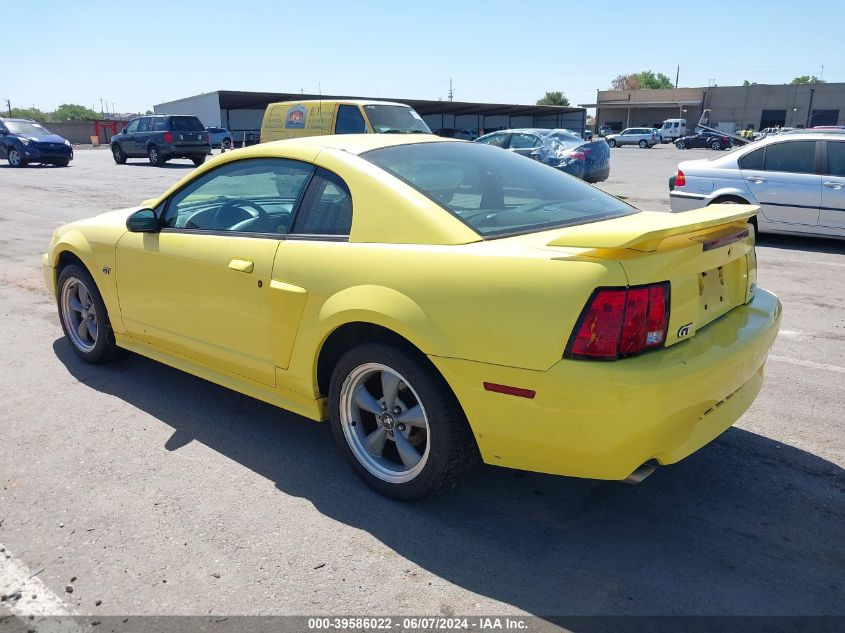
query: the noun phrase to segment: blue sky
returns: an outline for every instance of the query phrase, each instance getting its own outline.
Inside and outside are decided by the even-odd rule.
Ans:
[[[597,89],[606,89],[615,75],[647,69],[673,76],[680,64],[680,86],[735,85],[745,79],[760,83],[788,83],[794,76],[823,72],[824,80],[845,82],[844,2],[823,0],[812,3],[811,15],[803,16],[800,3],[774,1],[640,2],[488,2],[312,1],[231,0],[115,2],[78,0],[4,4],[0,8],[5,34],[14,33],[19,46],[8,47],[0,68],[0,100],[11,99],[13,106],[53,109],[62,102],[81,103],[99,110],[101,97],[122,112],[143,111],[156,103],[219,89],[318,92],[381,97],[446,99],[451,76],[457,101],[533,103],[548,90],[562,90],[574,104],[594,101]],[[702,21],[701,12],[714,27],[707,32],[691,25]]]

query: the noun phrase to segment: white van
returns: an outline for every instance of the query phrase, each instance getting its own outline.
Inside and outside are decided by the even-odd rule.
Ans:
[[[686,136],[687,130],[687,124],[685,119],[668,119],[663,122],[662,128],[659,130],[662,138],[662,143],[668,143],[673,142],[679,138]]]

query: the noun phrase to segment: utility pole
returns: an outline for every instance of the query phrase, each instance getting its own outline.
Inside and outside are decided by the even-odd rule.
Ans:
[[[10,100],[8,99],[6,100],[5,100],[7,107],[9,115],[10,118],[12,115]]]
[[[452,78],[450,78],[449,83],[448,99],[449,101],[453,101],[454,91],[453,89]]]
[[[679,76],[679,64],[676,69],[676,74],[675,84],[674,86],[676,90],[678,88]]]

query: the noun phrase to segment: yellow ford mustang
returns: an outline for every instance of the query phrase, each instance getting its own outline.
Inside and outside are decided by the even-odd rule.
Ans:
[[[756,207],[716,205],[682,214],[644,212],[552,168],[491,146],[421,136],[317,136],[273,143],[225,154],[196,170],[157,199],[58,228],[42,261],[46,283],[55,295],[64,332],[75,352],[86,361],[101,362],[122,347],[315,420],[329,419],[341,450],[368,485],[396,499],[415,499],[452,482],[478,454],[486,463],[554,474],[603,479],[642,479],[656,464],[674,463],[711,441],[740,417],[761,389],[764,363],[780,323],[778,298],[756,286],[755,238],[748,222]]]

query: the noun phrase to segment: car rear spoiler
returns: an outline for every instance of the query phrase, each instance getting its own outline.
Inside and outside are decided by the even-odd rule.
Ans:
[[[715,204],[707,207],[679,213],[648,212],[644,211],[634,215],[562,229],[552,241],[548,242],[549,246],[601,249],[629,249],[641,251],[656,251],[661,242],[670,237],[694,233],[721,226],[737,223],[745,223],[760,210],[758,206],[729,204]]]

